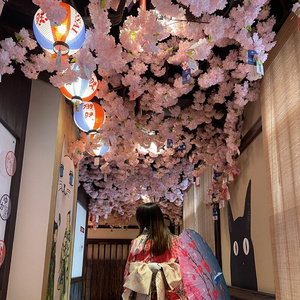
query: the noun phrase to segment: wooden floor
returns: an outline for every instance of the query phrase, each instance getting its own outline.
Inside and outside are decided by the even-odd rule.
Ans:
[[[275,299],[275,295],[253,291],[242,289],[235,287],[228,287],[229,292],[230,294],[231,300],[273,300]]]

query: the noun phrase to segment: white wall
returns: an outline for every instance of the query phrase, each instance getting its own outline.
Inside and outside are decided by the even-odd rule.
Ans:
[[[8,287],[7,300],[14,300],[18,299],[29,300],[36,300],[41,299],[43,277],[44,273],[45,254],[47,238],[51,197],[55,153],[59,107],[60,91],[51,85],[39,80],[33,80],[31,94],[26,136],[23,165],[17,214],[11,266]]]

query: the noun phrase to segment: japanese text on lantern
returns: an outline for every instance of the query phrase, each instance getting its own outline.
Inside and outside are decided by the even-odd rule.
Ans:
[[[94,107],[92,103],[88,103],[90,104],[85,104],[83,105],[84,117],[85,119],[89,119],[87,118],[94,120],[95,118]]]
[[[77,35],[78,31],[77,30],[81,27],[79,26],[81,23],[81,16],[78,14],[76,14],[74,24],[72,28],[72,32],[73,30]]]
[[[47,20],[48,22],[48,20],[45,13],[43,12],[39,13],[38,13],[36,17],[36,23],[39,27],[43,22],[44,24]]]
[[[96,90],[95,89],[97,85],[97,81],[95,80],[93,79],[95,78],[91,78],[89,82],[89,86],[92,90]]]
[[[85,112],[85,116],[84,114],[85,118],[91,118],[95,115],[94,114],[93,112]]]
[[[93,104],[91,103],[87,103],[89,104],[84,104],[83,107],[84,110],[93,110]]]

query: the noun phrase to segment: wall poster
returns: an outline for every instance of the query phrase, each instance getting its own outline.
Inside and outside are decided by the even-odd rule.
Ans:
[[[5,259],[6,250],[5,241],[4,243],[5,237],[6,223],[10,216],[11,210],[11,203],[10,194],[11,184],[12,178],[15,173],[16,169],[16,160],[15,153],[16,139],[0,122],[0,269],[3,264]]]
[[[69,284],[70,280],[69,276],[71,265],[70,257],[71,253],[71,233],[74,196],[74,167],[73,160],[65,152],[65,139],[64,139],[60,165],[55,207],[55,216],[53,224],[53,229],[51,253],[49,273],[48,275],[47,300],[64,300],[69,299]]]

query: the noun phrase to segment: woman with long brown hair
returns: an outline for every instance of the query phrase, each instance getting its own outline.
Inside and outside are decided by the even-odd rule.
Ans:
[[[127,300],[136,299],[187,299],[184,290],[178,260],[178,237],[172,234],[165,224],[163,215],[159,206],[155,203],[145,203],[138,208],[136,212],[136,218],[140,231],[138,237],[132,241],[131,248],[126,265],[124,277],[124,291],[122,297]]]

